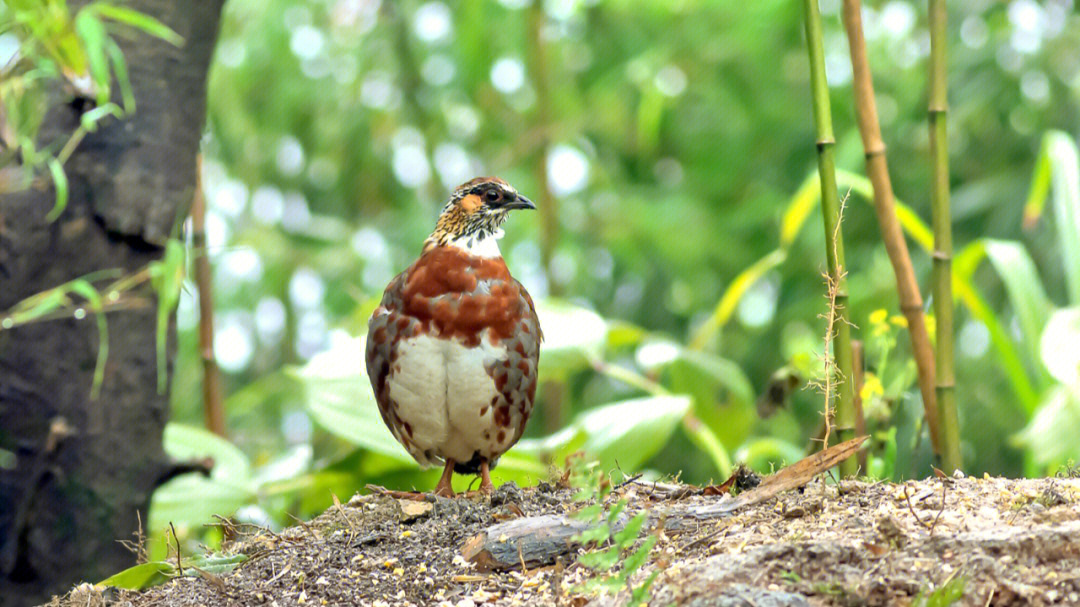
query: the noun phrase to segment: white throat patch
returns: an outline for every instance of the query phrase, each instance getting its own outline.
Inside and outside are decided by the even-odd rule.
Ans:
[[[485,233],[483,238],[475,234],[470,236],[460,237],[449,241],[448,245],[456,247],[474,256],[485,258],[497,258],[501,257],[501,252],[498,245],[498,240],[504,236],[504,232],[500,227],[489,234]]]

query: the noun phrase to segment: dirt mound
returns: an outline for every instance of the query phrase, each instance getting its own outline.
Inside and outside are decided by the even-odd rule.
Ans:
[[[702,495],[697,488],[637,482],[623,486],[608,499],[627,498],[628,512],[649,511],[645,532],[659,537],[647,563],[632,579],[637,583],[659,570],[652,588],[652,605],[908,605],[933,593],[958,595],[957,605],[1080,604],[1080,479],[1053,479],[937,478],[902,484],[845,481],[839,486],[819,483],[713,517],[686,517],[687,513],[715,512],[713,506],[730,497]],[[248,528],[226,547],[227,552],[248,554],[248,560],[230,573],[180,577],[141,593],[108,591],[86,586],[54,601],[53,605],[182,606],[273,605],[545,605],[624,604],[628,596],[583,596],[577,588],[596,573],[575,562],[581,549],[554,542],[549,565],[528,564],[535,550],[520,549],[521,561],[508,570],[487,571],[466,559],[461,549],[471,540],[534,542],[552,530],[548,521],[570,521],[566,515],[581,507],[568,489],[545,483],[526,489],[504,484],[491,498],[403,500],[386,495],[361,495],[307,523],[278,533]],[[512,539],[482,534],[523,518],[540,533]]]

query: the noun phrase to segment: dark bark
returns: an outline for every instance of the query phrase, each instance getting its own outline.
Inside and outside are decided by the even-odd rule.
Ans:
[[[98,342],[94,318],[42,322],[0,332],[0,447],[17,454],[14,468],[0,470],[0,605],[34,605],[80,581],[95,581],[134,563],[134,556],[116,541],[130,538],[140,515],[145,522],[151,493],[172,468],[162,449],[162,432],[168,416],[168,397],[156,389],[155,310],[153,306],[107,314],[110,348],[100,398],[90,399]],[[66,165],[71,190],[68,208],[52,224],[44,218],[54,202],[50,188],[39,188],[0,197],[0,311],[26,297],[100,269],[118,269],[128,274],[161,257],[163,242],[188,210],[195,182],[196,156],[205,116],[206,75],[223,0],[132,0],[128,6],[159,18],[187,41],[180,49],[141,33],[122,31],[117,37],[128,63],[137,106],[135,115],[109,124],[87,137]],[[79,105],[59,100],[50,111],[42,135],[43,141],[63,138],[77,127]]]

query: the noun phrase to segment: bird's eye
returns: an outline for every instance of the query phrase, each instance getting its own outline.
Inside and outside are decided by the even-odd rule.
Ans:
[[[495,189],[491,189],[486,191],[484,195],[487,202],[497,202],[501,197],[501,193]]]

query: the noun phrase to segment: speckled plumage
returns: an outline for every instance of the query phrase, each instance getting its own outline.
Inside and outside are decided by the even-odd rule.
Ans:
[[[449,470],[465,473],[482,472],[488,489],[487,470],[521,437],[532,408],[536,387],[541,331],[533,302],[521,284],[511,276],[495,242],[508,209],[535,207],[502,181],[486,177],[460,186],[445,208],[419,259],[391,281],[370,321],[366,355],[368,372],[383,420],[399,442],[422,466],[448,462],[444,488],[449,491]],[[484,200],[485,187],[497,187],[504,194],[503,201]]]

